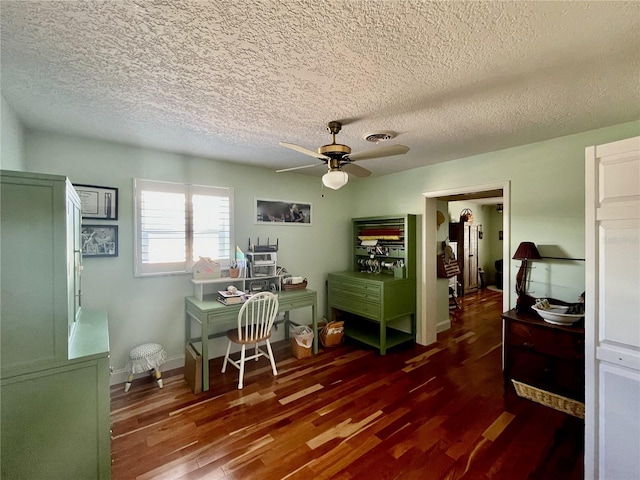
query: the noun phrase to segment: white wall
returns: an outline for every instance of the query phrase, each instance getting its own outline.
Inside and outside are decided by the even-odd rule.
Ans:
[[[113,222],[88,221],[84,223],[105,223],[119,226],[119,256],[115,258],[85,258],[83,277],[83,308],[107,310],[109,316],[112,364],[117,373],[122,373],[130,349],[141,343],[156,342],[163,344],[174,365],[181,366],[184,349],[184,297],[192,294],[192,285],[186,275],[139,278],[133,277],[133,197],[132,182],[134,177],[157,180],[229,187],[234,187],[236,244],[246,251],[249,238],[263,242],[279,240],[278,262],[293,274],[307,277],[310,288],[318,291],[318,310],[322,316],[326,308],[325,281],[327,272],[349,269],[350,263],[350,214],[349,210],[351,190],[322,191],[320,178],[289,173],[277,174],[271,170],[239,166],[217,161],[44,132],[28,132],[27,137],[28,171],[64,174],[74,183],[118,187],[118,220]],[[298,201],[313,204],[312,226],[254,224],[254,197]],[[213,356],[222,355],[227,342],[222,339],[211,341]],[[310,309],[291,312],[293,319],[309,317]],[[122,381],[122,375],[115,375],[113,381]],[[283,338],[281,328],[274,339]]]
[[[0,95],[0,168],[7,170],[15,170],[20,171],[25,170],[25,155],[24,150],[25,144],[24,133],[24,129],[14,110],[5,99]]]

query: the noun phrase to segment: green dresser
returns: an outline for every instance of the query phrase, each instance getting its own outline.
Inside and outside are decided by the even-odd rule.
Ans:
[[[380,354],[385,355],[387,349],[402,343],[415,341],[416,323],[416,279],[415,275],[416,249],[416,215],[399,215],[395,216],[353,218],[353,271],[330,273],[328,277],[328,299],[332,320],[345,320],[345,336],[379,349]]]
[[[0,477],[4,479],[110,479],[109,335],[106,313],[82,310],[81,303],[80,199],[65,176],[2,171],[0,191],[2,241],[0,245],[1,285],[0,428]]]

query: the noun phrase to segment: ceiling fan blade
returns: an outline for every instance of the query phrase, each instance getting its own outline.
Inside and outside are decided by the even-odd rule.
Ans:
[[[342,170],[357,177],[367,177],[371,175],[370,171],[358,165],[351,163],[346,163],[342,166]]]
[[[410,150],[409,147],[402,145],[388,145],[390,146],[385,146],[366,151],[360,152],[353,154],[348,155],[351,161],[356,161],[377,158],[398,155],[405,154]]]
[[[329,157],[326,156],[305,148],[291,143],[279,142],[279,145],[284,147],[289,148],[304,154],[317,158],[321,160],[329,160]]]
[[[315,167],[324,164],[318,163],[314,164],[288,168],[284,169],[276,170],[276,173],[291,171],[296,170],[303,169],[311,167]]]

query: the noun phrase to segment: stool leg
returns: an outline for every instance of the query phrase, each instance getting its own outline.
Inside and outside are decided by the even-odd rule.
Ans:
[[[163,381],[161,377],[161,372],[157,367],[155,370],[154,368],[155,375],[159,388],[163,388]]]
[[[128,377],[127,381],[125,385],[125,393],[128,392],[131,386],[134,375],[131,373]]]

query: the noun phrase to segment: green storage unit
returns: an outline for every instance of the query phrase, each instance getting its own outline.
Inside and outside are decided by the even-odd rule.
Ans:
[[[66,176],[1,171],[1,211],[0,276],[1,296],[0,417],[2,434],[0,438],[1,478],[94,479],[110,478],[109,341],[106,313],[81,310],[81,247],[80,240],[81,206],[78,196]]]
[[[416,215],[398,215],[358,218],[352,219],[353,233],[353,271],[330,273],[328,277],[328,296],[332,319],[345,319],[345,336],[377,348],[383,356],[388,348],[406,342],[415,341],[416,323]]]

